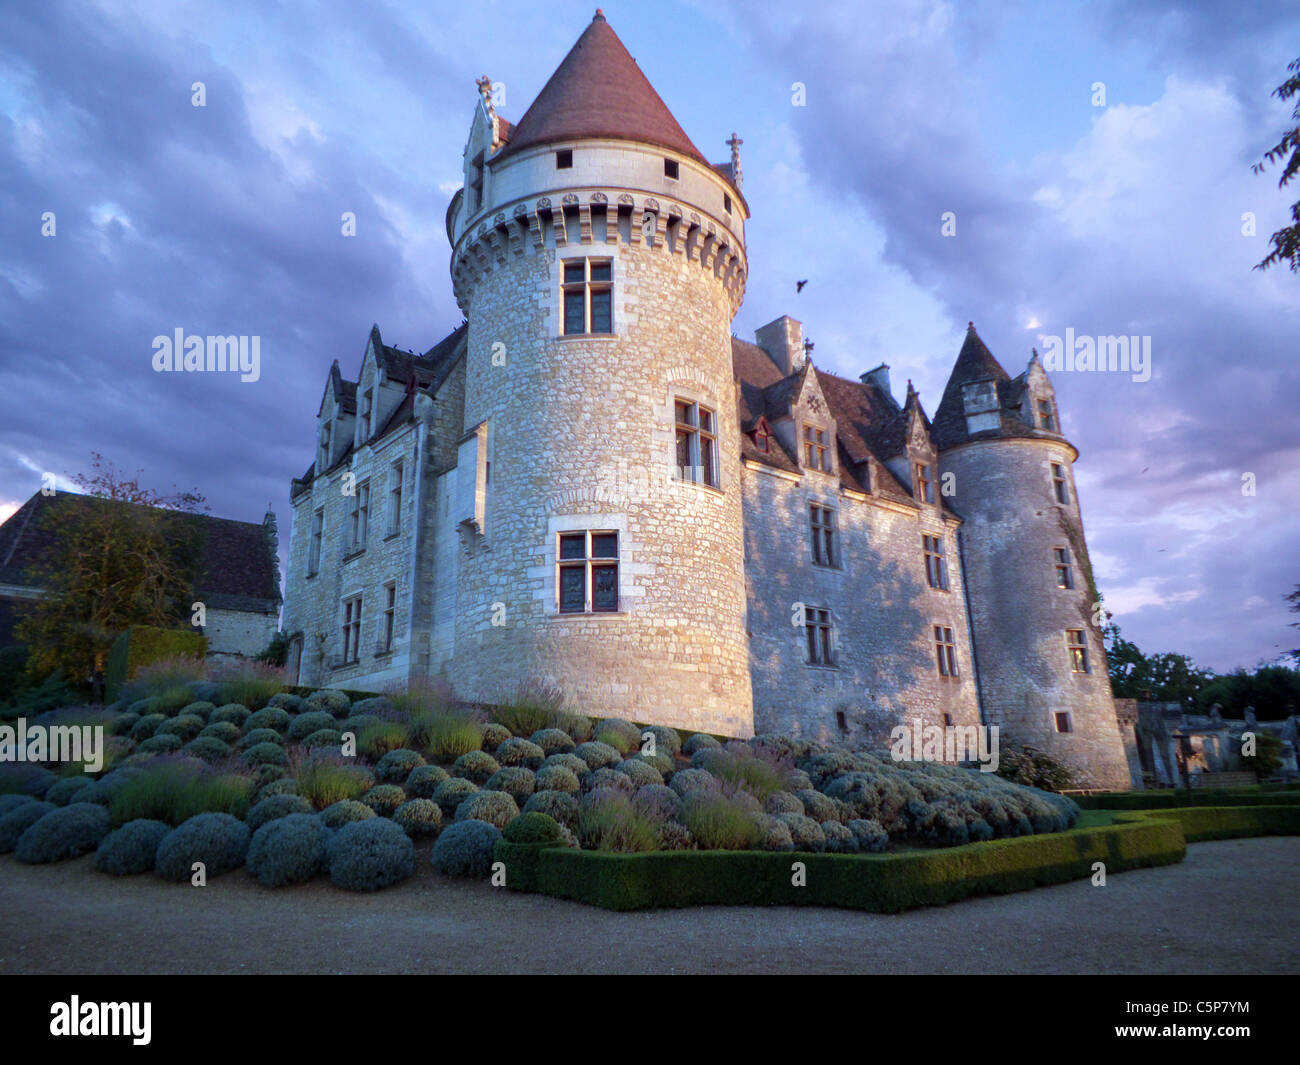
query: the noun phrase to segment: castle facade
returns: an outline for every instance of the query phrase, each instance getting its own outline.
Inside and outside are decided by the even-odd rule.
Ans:
[[[482,79],[464,157],[464,184],[447,209],[452,285],[466,322],[421,354],[392,347],[372,328],[355,382],[332,365],[319,408],[315,459],[290,488],[294,517],[282,628],[291,636],[290,665],[300,683],[371,690],[421,677],[444,677],[462,698],[496,702],[533,680],[560,687],[586,712],[733,735],[770,731],[879,747],[895,724],[1000,725],[1002,743],[1031,744],[1075,766],[1083,783],[1126,788],[1129,778],[1109,686],[1072,466],[1078,453],[1062,434],[1051,383],[1036,357],[1013,379],[970,327],[933,422],[910,385],[900,405],[883,364],[853,380],[814,367],[797,321],[781,316],[745,342],[730,332],[746,288],[746,203],[736,137],[727,163],[712,163],[693,145],[599,12],[516,126],[494,113],[489,79]]]

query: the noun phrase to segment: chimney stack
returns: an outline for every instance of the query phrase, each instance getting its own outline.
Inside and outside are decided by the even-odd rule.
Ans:
[[[756,344],[769,355],[781,370],[784,376],[788,376],[802,367],[805,359],[802,324],[788,316],[783,316],[755,331]]]
[[[889,365],[883,363],[875,368],[861,375],[860,380],[865,384],[873,385],[891,399],[893,398],[890,386]]]

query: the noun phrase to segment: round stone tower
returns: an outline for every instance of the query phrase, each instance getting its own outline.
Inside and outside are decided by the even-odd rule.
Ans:
[[[1000,726],[1000,748],[1005,752],[1027,744],[1072,767],[1078,787],[1129,788],[1131,781],[1113,703],[1096,607],[1097,600],[1071,468],[1078,452],[1062,434],[1053,388],[1036,354],[1023,374],[1013,380],[970,326],[933,423],[942,488],[963,522],[958,538],[968,593],[982,710],[987,724]]]
[[[738,159],[712,166],[693,145],[599,12],[516,126],[495,115],[492,82],[484,77],[465,157],[465,184],[447,211],[454,290],[469,323],[465,386],[465,434],[438,521],[456,535],[455,648],[448,675],[462,697],[496,700],[533,680],[555,685],[587,713],[744,735],[753,731],[746,631],[739,445],[729,326],[742,301],[747,270]]]

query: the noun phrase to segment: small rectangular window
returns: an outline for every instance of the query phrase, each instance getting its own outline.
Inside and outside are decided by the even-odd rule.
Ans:
[[[1066,475],[1063,465],[1056,463],[1052,463],[1051,468],[1054,496],[1058,504],[1068,504],[1069,498]]]
[[[934,498],[933,481],[931,475],[931,467],[927,464],[916,463],[914,468],[915,472],[916,493],[918,498],[925,503],[934,504]]]
[[[308,576],[315,575],[319,570],[322,549],[324,510],[320,509],[315,512],[312,519],[311,536],[309,547],[308,568]]]
[[[1053,548],[1054,554],[1057,587],[1063,589],[1073,589],[1072,567],[1068,548]]]
[[[619,609],[618,580],[619,550],[618,533],[613,531],[559,533],[557,590],[560,613],[615,612]]]
[[[808,665],[834,665],[831,617],[829,609],[804,606],[804,612],[808,657]]]
[[[567,169],[572,168],[573,162],[573,152],[570,148],[556,151],[556,169]]]
[[[922,535],[927,578],[930,587],[942,590],[948,590],[949,586],[943,539],[937,536]]]
[[[836,711],[836,721],[838,729],[842,732],[847,731],[846,715],[844,711]]]
[[[326,469],[330,466],[331,452],[331,423],[325,422],[322,426],[321,432],[320,449],[320,468]]]
[[[1041,399],[1037,401],[1039,424],[1042,429],[1053,432],[1057,432],[1055,415],[1051,400],[1045,399]]]
[[[724,209],[726,213],[730,213],[732,210],[732,202],[729,194],[724,193]]]
[[[675,401],[675,457],[678,479],[715,488],[719,488],[716,423],[715,411],[679,396]]]
[[[385,606],[384,611],[382,637],[379,647],[380,654],[390,652],[393,648],[393,644],[395,625],[395,613],[396,591],[395,583],[391,583],[385,586]]]
[[[613,285],[611,260],[570,259],[563,263],[563,330],[565,335],[600,334],[612,334]]]
[[[1072,672],[1082,674],[1090,673],[1089,655],[1084,630],[1072,630],[1066,630],[1067,646],[1070,656]]]
[[[373,389],[367,389],[362,396],[361,430],[362,434],[361,440],[365,443],[373,434],[373,402],[374,396]]]
[[[666,158],[664,160],[664,174],[667,178],[675,180],[679,178],[679,166],[677,161]]]
[[[951,628],[943,626],[934,626],[933,629],[939,674],[944,677],[958,677],[958,670],[954,633]]]
[[[369,511],[369,496],[370,488],[368,481],[355,486],[350,512],[351,532],[351,550],[362,550],[366,545]]]
[[[813,564],[830,567],[836,566],[836,555],[834,513],[832,509],[813,502],[809,507]]]
[[[1071,718],[1069,712],[1061,711],[1054,714],[1056,732],[1064,734],[1072,733],[1072,727]]]
[[[399,461],[391,466],[389,476],[389,494],[388,535],[395,535],[400,531],[404,465]]]
[[[807,468],[823,472],[830,472],[831,468],[830,462],[828,436],[827,430],[816,426],[805,424],[804,429],[804,452],[805,464]]]
[[[362,597],[359,595],[345,600],[342,630],[343,653],[342,657],[343,663],[355,663],[359,661],[360,633],[362,610]]]

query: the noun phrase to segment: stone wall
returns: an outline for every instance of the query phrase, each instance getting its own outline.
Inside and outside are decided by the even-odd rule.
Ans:
[[[265,651],[278,630],[278,615],[274,613],[261,614],[252,612],[209,608],[206,612],[204,634],[207,639],[207,653],[209,658],[237,656],[252,657]]]

